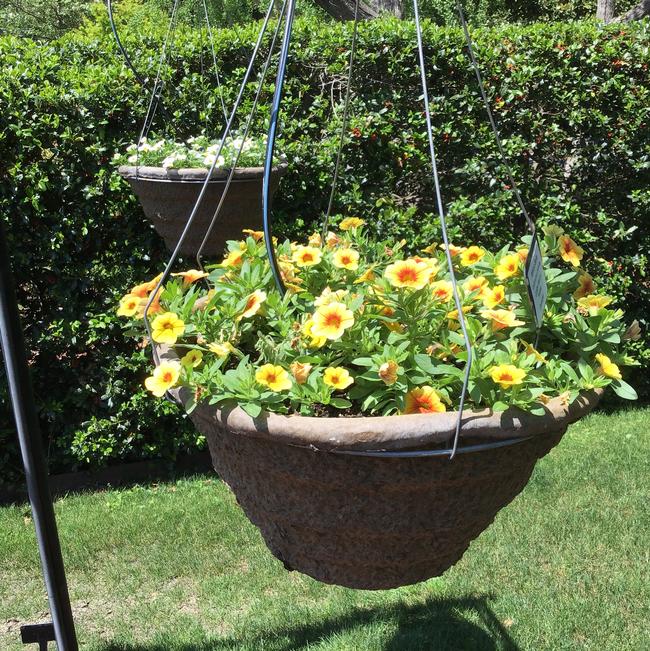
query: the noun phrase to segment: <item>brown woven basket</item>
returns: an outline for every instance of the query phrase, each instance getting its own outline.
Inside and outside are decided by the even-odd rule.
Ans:
[[[568,425],[592,410],[601,395],[596,391],[584,394],[568,408],[558,399],[550,401],[546,415],[538,417],[516,410],[499,413],[469,411],[464,419],[461,446],[522,437],[522,442],[482,451],[458,454],[452,461],[447,457],[385,458],[341,455],[340,450],[403,450],[444,448],[455,427],[457,413],[407,415],[390,417],[320,418],[264,414],[255,420],[239,408],[224,410],[202,403],[190,414],[196,428],[207,437],[214,467],[233,491],[246,515],[259,528],[270,551],[287,566],[321,581],[353,588],[386,589],[418,582],[442,574],[460,559],[472,540],[488,527],[499,510],[508,504],[525,486],[537,461],[559,442]],[[162,357],[175,358],[174,350],[167,350]]]
[[[153,167],[120,166],[118,172],[128,181],[141,204],[145,214],[152,222],[156,231],[161,235],[170,251],[174,249],[191,213],[207,175],[208,169],[168,169]],[[241,238],[242,229],[248,228],[258,230],[262,228],[262,194],[263,168],[236,168],[217,221],[203,252],[207,257],[223,254],[227,240]],[[196,256],[225,188],[229,170],[215,170],[191,229],[183,243],[180,254]],[[271,197],[277,188],[281,177],[286,171],[287,166],[283,164],[272,168],[270,187]]]

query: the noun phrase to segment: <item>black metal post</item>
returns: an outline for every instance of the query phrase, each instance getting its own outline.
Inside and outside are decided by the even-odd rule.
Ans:
[[[0,325],[1,343],[24,467],[42,566],[57,643],[59,651],[78,651],[78,647],[53,506],[48,481],[48,475],[32,389],[30,382],[23,338],[3,225],[0,220]]]

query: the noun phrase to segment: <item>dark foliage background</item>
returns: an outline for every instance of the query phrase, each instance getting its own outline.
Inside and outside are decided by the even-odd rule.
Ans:
[[[167,255],[125,184],[113,171],[111,156],[136,139],[148,97],[124,68],[102,21],[47,46],[11,37],[0,38],[0,214],[7,227],[42,425],[53,472],[156,455],[171,458],[202,443],[186,420],[172,406],[145,396],[142,385],[148,363],[145,353],[123,339],[115,310],[118,297],[136,282],[155,276]],[[476,32],[477,50],[508,153],[532,214],[543,224],[559,223],[586,247],[588,272],[641,323],[645,334],[636,351],[643,365],[631,380],[646,394],[650,349],[647,328],[650,288],[648,280],[650,177],[648,24],[603,28],[588,24],[504,26]],[[423,122],[413,26],[407,21],[379,20],[361,26],[349,138],[336,210],[370,220],[377,235],[405,237],[413,249],[438,239]],[[521,222],[504,178],[458,29],[426,27],[427,60],[441,175],[455,242],[499,246],[521,234]],[[297,21],[288,75],[281,147],[291,163],[274,205],[278,231],[293,237],[312,230],[326,204],[337,140],[351,26]],[[179,33],[165,74],[165,105],[175,120],[155,124],[159,134],[187,137],[205,126],[216,134],[221,127],[213,77],[200,73],[209,52],[205,37],[187,28]],[[226,104],[232,104],[258,27],[251,25],[217,33],[215,47],[226,84]],[[0,478],[16,477],[20,468],[4,380],[0,376]],[[155,29],[127,42],[144,72],[155,68],[160,41]],[[264,88],[263,103],[267,107],[273,87],[269,81]],[[264,130],[265,111],[255,120],[258,131]]]

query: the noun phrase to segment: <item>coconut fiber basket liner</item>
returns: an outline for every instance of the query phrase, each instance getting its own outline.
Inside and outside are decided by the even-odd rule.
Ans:
[[[594,391],[583,394],[568,408],[557,398],[548,403],[545,416],[535,416],[518,410],[466,412],[459,446],[496,442],[521,437],[521,443],[459,454],[451,461],[448,456],[395,458],[345,455],[341,451],[433,449],[446,446],[455,429],[457,413],[419,414],[387,417],[327,418],[289,416],[267,413],[253,419],[240,408],[220,409],[202,402],[190,415],[197,429],[207,438],[214,468],[232,490],[245,514],[259,529],[270,551],[290,569],[297,570],[323,582],[364,589],[386,589],[414,583],[442,574],[460,559],[472,540],[490,525],[498,511],[512,501],[527,483],[537,460],[547,454],[560,440],[569,425],[593,409],[601,394]],[[161,358],[176,359],[174,351],[166,348]],[[183,400],[184,390],[175,391],[176,397]]]
[[[207,174],[208,169],[167,169],[159,167],[120,166],[117,172],[128,181],[139,200],[146,216],[153,224],[157,233],[163,237],[168,248],[174,250],[198,197]],[[227,240],[240,238],[242,230],[248,228],[259,231],[262,227],[262,185],[264,168],[236,168],[217,221],[203,251],[205,255],[213,256],[222,254]],[[196,216],[180,250],[181,254],[195,256],[211,223],[215,211],[224,192],[230,170],[219,169],[214,171]],[[274,167],[271,174],[270,191],[272,197],[287,167],[285,163]]]

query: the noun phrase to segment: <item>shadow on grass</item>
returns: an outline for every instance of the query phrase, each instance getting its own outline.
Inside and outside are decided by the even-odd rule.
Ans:
[[[169,635],[160,636],[153,642],[141,644],[133,644],[108,641],[99,647],[97,651],[229,651],[237,649],[264,649],[270,651],[289,651],[303,649],[327,641],[328,637],[352,634],[356,629],[377,624],[397,629],[382,647],[383,651],[471,650],[476,651],[517,651],[517,647],[505,628],[492,611],[489,605],[490,595],[457,599],[429,599],[427,603],[416,606],[397,605],[370,609],[356,609],[347,614],[327,620],[290,627],[244,632],[239,638],[205,639],[192,643],[182,642]],[[341,640],[343,648],[352,648],[345,640]]]

